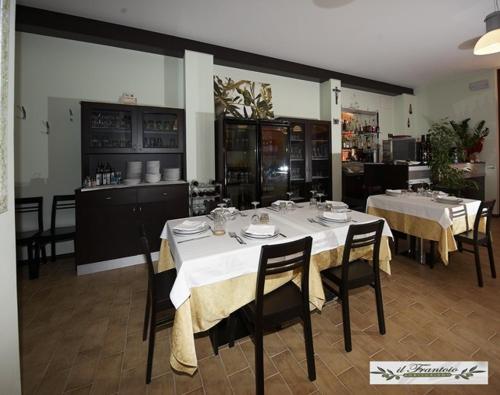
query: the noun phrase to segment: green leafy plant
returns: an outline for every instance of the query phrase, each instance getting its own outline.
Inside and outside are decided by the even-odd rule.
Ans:
[[[466,171],[452,167],[452,157],[451,152],[458,149],[461,145],[461,141],[459,136],[451,124],[446,118],[432,124],[430,130],[431,152],[431,158],[429,164],[431,171],[433,183],[440,187],[459,192],[467,188],[477,188],[477,184],[465,178]]]
[[[214,92],[216,115],[223,113],[231,115],[238,118],[267,119],[272,119],[274,116],[272,101],[272,93],[270,84],[264,83],[259,84],[245,80],[233,81],[230,77],[223,80],[219,76],[214,76]]]
[[[489,135],[489,128],[485,127],[485,120],[478,122],[472,129],[469,124],[471,118],[468,118],[460,122],[450,121],[448,122],[458,138],[457,142],[457,146],[461,160],[468,160],[472,154],[481,152],[483,147],[484,138]]]

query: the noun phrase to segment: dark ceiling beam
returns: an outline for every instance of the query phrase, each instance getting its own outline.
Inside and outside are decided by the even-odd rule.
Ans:
[[[105,45],[182,58],[185,50],[213,54],[215,64],[263,72],[289,77],[318,82],[322,82],[331,79],[341,80],[341,86],[390,95],[396,95],[404,93],[413,94],[413,89],[383,82],[279,59],[197,41],[145,30],[36,8],[18,5],[16,13],[16,30],[26,32]]]

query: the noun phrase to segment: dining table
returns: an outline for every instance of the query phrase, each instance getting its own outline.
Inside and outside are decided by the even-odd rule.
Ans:
[[[423,240],[428,240],[437,243],[439,254],[443,263],[448,266],[449,260],[449,253],[458,250],[454,235],[471,230],[481,201],[467,198],[446,200],[440,199],[429,193],[405,192],[393,194],[388,193],[369,196],[367,200],[366,213],[385,218],[391,229],[420,239],[422,243],[421,254],[423,250]],[[462,216],[455,216],[454,213],[465,209],[466,214]],[[484,226],[484,221],[480,224],[481,230]]]
[[[176,268],[177,276],[169,296],[177,311],[172,325],[170,364],[177,371],[193,375],[197,368],[197,361],[194,334],[208,330],[240,308],[255,299],[255,288],[261,247],[265,245],[283,243],[309,236],[313,238],[310,265],[309,301],[311,309],[321,310],[325,301],[320,272],[332,266],[340,266],[349,226],[353,224],[372,222],[381,218],[363,212],[351,211],[349,221],[341,223],[326,223],[318,218],[322,213],[308,204],[295,204],[296,209],[279,212],[271,207],[244,211],[232,216],[225,224],[226,233],[220,236],[213,234],[213,221],[210,216],[190,217],[190,221],[205,222],[212,227],[197,235],[179,235],[174,232],[174,227],[185,222],[186,218],[167,221],[160,236],[162,240],[157,270],[161,271]],[[242,230],[250,225],[254,214],[268,213],[269,224],[275,225],[278,236],[267,239],[255,239],[244,237]],[[390,275],[391,254],[388,239],[393,237],[389,225],[384,223],[379,259],[380,269]],[[265,284],[265,294],[292,280],[300,288],[300,272],[295,271],[272,276]],[[352,250],[350,259],[371,258],[373,252],[369,246]],[[233,231],[240,239],[231,237]]]

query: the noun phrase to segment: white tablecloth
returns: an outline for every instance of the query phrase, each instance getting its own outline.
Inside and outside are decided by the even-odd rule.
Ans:
[[[428,197],[421,196],[414,194],[406,194],[396,197],[383,194],[370,196],[367,201],[367,208],[372,207],[385,210],[392,211],[427,219],[438,222],[445,230],[453,224],[450,215],[450,210],[457,209],[465,205],[469,216],[476,214],[481,202],[479,200],[463,199],[462,203],[456,204],[446,204],[437,202]]]
[[[172,289],[170,296],[172,302],[177,309],[190,295],[190,289],[240,276],[245,274],[257,272],[258,268],[261,246],[267,244],[273,244],[291,241],[308,236],[313,237],[312,255],[344,245],[350,223],[342,224],[332,224],[327,228],[315,223],[308,222],[307,218],[315,217],[318,213],[306,205],[284,215],[265,209],[258,210],[269,214],[271,224],[275,224],[286,237],[280,236],[274,239],[260,240],[253,240],[245,239],[247,245],[241,245],[234,239],[229,237],[228,232],[232,231],[241,236],[241,228],[249,225],[253,210],[246,211],[247,217],[237,216],[235,220],[227,222],[226,235],[222,236],[213,236],[210,230],[200,235],[190,236],[173,235],[172,228],[185,219],[167,221],[161,235],[161,239],[168,239],[177,270],[177,278]],[[352,211],[352,218],[357,223],[370,222],[380,218],[368,214]],[[205,236],[211,236],[199,240],[182,243],[176,243],[183,239]],[[393,237],[387,222],[383,231],[383,235]],[[207,217],[199,217],[198,221],[206,221],[213,224]]]

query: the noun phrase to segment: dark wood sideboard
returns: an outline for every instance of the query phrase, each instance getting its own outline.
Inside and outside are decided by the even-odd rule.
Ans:
[[[81,265],[142,254],[139,241],[140,225],[144,225],[150,240],[150,247],[152,251],[158,251],[160,247],[160,235],[166,220],[184,217],[188,217],[188,183],[171,185],[144,186],[88,191],[76,190],[76,264]]]

